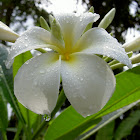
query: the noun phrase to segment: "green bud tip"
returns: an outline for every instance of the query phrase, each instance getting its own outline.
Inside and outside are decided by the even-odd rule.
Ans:
[[[89,12],[95,13],[94,12],[94,7],[92,5],[89,10]]]

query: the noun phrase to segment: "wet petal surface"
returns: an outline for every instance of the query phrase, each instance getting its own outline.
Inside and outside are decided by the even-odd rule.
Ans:
[[[58,21],[60,24],[62,31],[64,39],[65,45],[66,47],[70,47],[70,48],[74,46],[74,44],[75,44],[82,34],[87,25],[91,22],[94,22],[98,20],[99,19],[99,15],[97,14],[93,14],[90,12],[86,13],[79,15],[76,13],[67,13],[69,14],[63,13],[55,16]]]
[[[132,68],[131,62],[126,53],[124,49],[121,44],[117,43],[119,42],[109,34],[103,29],[99,28],[93,28],[85,33],[80,39],[76,46],[77,49],[78,47],[77,51],[80,51],[85,53],[94,54],[98,54],[107,56],[117,60],[126,65],[130,68]]]
[[[12,63],[13,58],[20,54],[33,49],[42,48],[46,47],[51,48],[51,45],[57,45],[57,46],[59,45],[59,41],[52,36],[51,33],[44,29],[39,27],[35,27],[31,29],[26,31],[19,37],[11,48],[8,56],[7,63],[7,67],[10,67]]]
[[[51,112],[54,108],[56,104],[58,96],[59,91],[60,77],[60,61],[59,56],[54,53],[45,53],[41,55],[33,58],[26,62],[19,70],[14,80],[14,93],[20,103],[21,103],[29,109],[38,114],[50,114]]]
[[[62,64],[61,71],[63,87],[66,95],[68,99],[72,105],[76,110],[78,112],[85,117],[89,115],[93,114],[99,111],[107,102],[111,96],[114,91],[115,87],[115,79],[114,75],[112,71],[105,61],[104,61],[99,57],[95,55],[91,55],[76,53],[78,54],[75,54],[71,55],[71,59],[68,61],[63,61],[62,59]]]

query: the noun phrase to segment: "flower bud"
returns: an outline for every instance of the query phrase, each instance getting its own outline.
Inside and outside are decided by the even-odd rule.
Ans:
[[[0,40],[8,41],[11,42],[15,42],[16,40],[19,36],[18,34],[17,34],[13,31],[6,25],[0,21]]]
[[[48,24],[45,19],[44,19],[41,15],[40,20],[41,27],[49,31],[50,31],[50,28]]]
[[[114,9],[116,8],[114,8],[110,10],[104,17],[99,24],[98,27],[106,29],[110,24],[112,21],[115,15],[116,10]]]
[[[140,36],[136,38],[132,41],[124,44],[123,43],[123,48],[124,48],[126,52],[133,51],[135,51],[140,50]]]

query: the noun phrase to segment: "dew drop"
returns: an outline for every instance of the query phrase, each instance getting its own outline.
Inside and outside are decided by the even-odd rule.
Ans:
[[[79,20],[82,21],[82,19]]]
[[[29,63],[29,61],[27,61],[24,63],[28,65]]]
[[[49,121],[51,118],[51,116],[46,114],[44,116],[44,120],[47,121]]]
[[[83,78],[80,78],[81,81],[83,81]]]
[[[40,70],[40,73],[45,73],[45,71],[44,70]]]

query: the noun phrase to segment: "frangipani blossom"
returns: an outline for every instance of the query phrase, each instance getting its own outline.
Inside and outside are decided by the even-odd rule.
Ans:
[[[35,27],[23,33],[16,41],[12,47],[9,54],[7,62],[7,67],[10,67],[13,61],[16,56],[31,49],[44,48],[46,47],[54,50],[54,52],[50,52],[44,53],[29,60],[20,68],[14,80],[14,92],[18,100],[25,106],[31,110],[39,114],[50,114],[54,108],[56,104],[58,98],[60,81],[60,75],[62,78],[62,82],[64,91],[67,97],[71,104],[81,115],[85,117],[89,115],[93,114],[99,111],[107,102],[111,96],[114,91],[116,82],[113,72],[105,61],[96,55],[96,54],[108,56],[119,61],[124,64],[131,68],[131,63],[127,55],[122,47],[115,38],[114,38],[103,29],[101,28],[94,28],[89,30],[83,34],[84,30],[89,23],[94,22],[100,17],[96,14],[88,13],[78,15],[74,13],[69,14],[63,14],[54,16],[60,25],[62,34],[62,39],[56,38],[50,30],[50,32],[44,29],[39,27]]]

